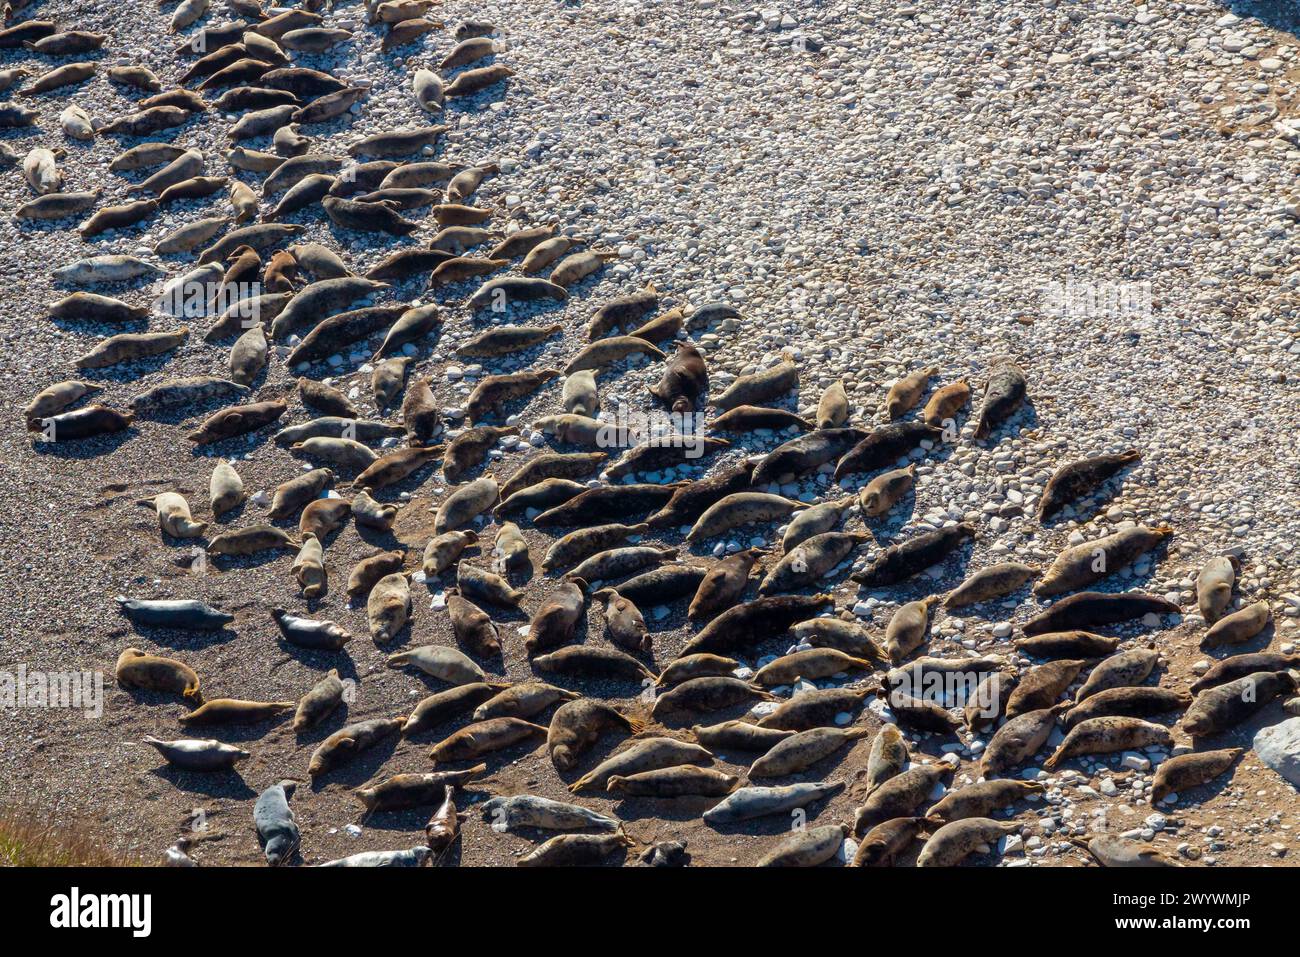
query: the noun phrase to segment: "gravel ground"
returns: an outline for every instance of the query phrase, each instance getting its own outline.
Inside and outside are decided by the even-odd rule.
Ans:
[[[1292,420],[1300,389],[1289,368],[1300,350],[1293,181],[1300,168],[1300,50],[1283,4],[1231,12],[1219,3],[1017,0],[941,5],[875,0],[751,9],[705,0],[682,5],[617,2],[521,4],[489,1],[434,11],[449,27],[466,16],[499,24],[513,79],[449,110],[440,159],[501,165],[474,200],[495,210],[494,226],[553,222],[621,255],[559,308],[531,310],[567,332],[513,361],[486,360],[486,372],[562,364],[584,344],[583,326],[596,304],[655,281],[665,308],[729,300],[743,318],[691,333],[707,355],[714,389],[791,353],[800,363],[800,391],[783,404],[808,414],[825,386],[842,378],[859,424],[884,422],[883,395],[896,377],[926,364],[981,389],[995,360],[1010,356],[1026,371],[1031,402],[987,443],[963,437],[921,457],[914,499],[869,527],[880,545],[953,520],[975,521],[978,540],[955,561],[899,588],[870,593],[837,575],[836,605],[882,629],[897,604],[953,587],[967,571],[1011,557],[1035,564],[1128,522],[1173,526],[1171,546],[1106,581],[1108,590],[1136,586],[1176,599],[1187,614],[1120,633],[1162,651],[1161,685],[1183,689],[1205,665],[1193,587],[1201,563],[1225,551],[1242,556],[1239,602],[1268,601],[1276,614],[1269,650],[1293,650],[1300,589],[1295,553],[1300,453]],[[0,730],[0,803],[38,804],[56,819],[84,818],[115,847],[153,862],[204,817],[192,854],[202,864],[259,864],[250,811],[257,792],[280,777],[304,777],[311,748],[347,721],[404,713],[437,683],[388,669],[340,586],[353,562],[394,539],[420,553],[446,489],[428,469],[386,493],[404,507],[391,539],[347,527],[327,546],[332,592],[311,611],[362,635],[342,654],[285,653],[267,608],[302,608],[286,554],[189,570],[187,543],[161,542],[154,517],[133,500],[174,488],[206,519],[207,481],[217,454],[233,459],[250,492],[274,488],[304,467],[263,433],[192,452],[176,419],[142,421],[120,437],[48,447],[23,434],[19,411],[41,387],[75,375],[74,360],[110,330],[50,321],[44,307],[64,294],[49,269],[97,252],[147,252],[171,227],[226,208],[221,197],[177,204],[146,224],[82,242],[70,222],[0,221],[5,310],[1,385],[11,427],[0,432],[2,669],[103,671],[110,678],[102,719],[58,709],[9,709]],[[1154,811],[1141,794],[1161,751],[1024,772],[1048,783],[1046,799],[1017,806],[1024,836],[986,864],[1083,864],[1068,836],[1130,831],[1198,864],[1290,863],[1296,791],[1250,753],[1231,773]],[[112,687],[112,662],[128,644],[176,655],[198,670],[208,696],[295,700],[331,666],[358,683],[354,702],[299,740],[284,722],[217,734],[254,752],[236,776],[172,773],[139,737],[181,737],[175,698]],[[357,31],[353,42],[299,62],[373,84],[355,116],[305,130],[322,152],[364,135],[427,122],[408,91],[412,71],[438,62],[453,43],[448,28],[386,55],[358,3],[326,11],[326,22]],[[306,863],[418,843],[426,811],[361,818],[347,790],[376,774],[428,769],[428,739],[381,747],[294,798]],[[132,99],[100,74],[78,87],[36,97],[37,126],[0,132],[13,150],[63,146],[67,189],[100,189],[114,203],[141,174],[109,174],[106,164],[133,139],[68,140],[56,118],[72,102],[101,121],[126,113]],[[587,805],[622,816],[637,843],[685,838],[695,864],[753,863],[789,826],[780,816],[717,831],[698,819],[707,802],[590,799]],[[143,63],[172,87],[186,66],[155,5],[43,1],[20,13],[110,34],[101,63]],[[1045,527],[1031,516],[1046,479],[1064,461],[1134,446],[1144,459],[1103,497]],[[463,304],[473,283],[448,289],[442,336],[422,345],[415,373],[432,376],[440,404],[456,410],[483,369],[453,359],[452,349],[482,327]],[[1039,606],[1023,593],[981,615],[936,614],[929,654],[1000,653],[1022,667],[1006,636]],[[236,615],[234,628],[216,638],[165,632],[135,633],[112,602],[120,595],[201,598]],[[227,350],[205,344],[197,332],[177,354],[93,375],[113,407],[168,377],[223,373]],[[569,796],[544,750],[521,746],[491,755],[483,792]],[[646,410],[659,365],[634,357],[599,377],[603,406]],[[498,834],[472,814],[458,853],[462,864],[510,864],[541,835]],[[315,208],[288,217],[362,269],[398,243],[331,227]],[[415,620],[402,646],[454,641],[437,597],[447,582],[416,586]],[[209,113],[169,137],[208,154],[208,175],[225,175],[226,119]],[[921,757],[961,761],[958,782],[976,779],[981,739],[910,741]],[[746,435],[723,454],[659,479],[699,476],[775,446],[787,436]],[[654,620],[655,664],[667,664],[692,635],[679,605]],[[290,371],[274,356],[257,398],[289,398],[288,423],[305,421]],[[866,764],[870,738],[802,775],[849,779]],[[370,371],[362,355],[328,371],[366,406]],[[501,622],[507,679],[529,676],[513,617]],[[1278,703],[1213,744],[1239,746],[1284,716]],[[521,426],[560,409],[558,380],[516,411]],[[852,821],[854,788],[814,808],[814,824]],[[0,173],[0,205],[12,210],[32,197],[19,169]],[[847,494],[820,473],[786,492],[810,503]],[[6,49],[0,67],[49,68],[38,55]],[[690,562],[751,544],[744,536],[681,555]],[[645,713],[633,689],[581,685]],[[531,445],[526,439],[488,467],[508,476]],[[419,278],[380,295],[381,301],[419,298]],[[553,584],[540,577],[528,586],[531,611]],[[262,521],[254,503],[222,524]],[[230,18],[217,0],[198,29]],[[761,528],[754,543],[779,541],[780,528]],[[526,528],[536,560],[548,539]],[[143,289],[100,290],[144,302]],[[432,235],[432,219],[402,244]],[[178,276],[189,258],[162,260]]]

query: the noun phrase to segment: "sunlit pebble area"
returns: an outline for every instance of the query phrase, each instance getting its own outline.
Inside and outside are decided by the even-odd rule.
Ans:
[[[882,399],[893,379],[920,366],[938,366],[937,383],[967,377],[978,395],[995,360],[1010,356],[1026,370],[1031,405],[988,445],[963,435],[920,450],[915,500],[870,527],[880,545],[950,522],[975,521],[979,530],[967,569],[1010,558],[1043,565],[1062,548],[1137,523],[1175,528],[1168,551],[1119,572],[1104,588],[1141,587],[1179,602],[1187,614],[1126,630],[1155,640],[1180,681],[1204,669],[1193,583],[1202,562],[1225,551],[1241,556],[1240,603],[1268,599],[1279,625],[1272,650],[1293,651],[1300,582],[1295,356],[1298,352],[1295,177],[1300,170],[1300,42],[1277,16],[1259,20],[1219,3],[1011,0],[932,5],[874,1],[777,7],[724,4],[556,3],[449,5],[442,19],[472,16],[500,24],[512,80],[435,120],[450,124],[439,159],[500,165],[475,197],[507,228],[551,221],[620,257],[559,311],[516,309],[509,321],[562,321],[571,332],[518,359],[493,360],[491,372],[561,365],[579,349],[582,324],[598,303],[654,281],[663,307],[730,301],[743,315],[690,333],[709,358],[712,390],[791,354],[800,364],[801,390],[783,404],[811,416],[823,387],[842,378],[860,423],[883,423]],[[98,486],[147,472],[160,445],[181,443],[175,424],[140,423],[141,436],[102,459],[52,462],[32,455],[15,413],[111,328],[69,330],[47,320],[43,306],[66,292],[52,285],[49,268],[98,251],[146,255],[158,237],[209,210],[180,203],[139,228],[82,243],[69,224],[0,223],[0,275],[10,291],[1,359],[12,428],[4,433],[0,485],[7,499],[49,505],[48,523],[19,508],[0,512],[0,565],[9,581],[0,609],[33,660],[48,659],[50,595],[76,596],[67,576],[87,562],[84,502]],[[1055,773],[1025,769],[1050,784],[1028,837],[1008,841],[1006,864],[1082,856],[1065,838],[1105,828],[1154,839],[1192,859],[1252,864],[1289,850],[1294,791],[1248,755],[1232,785],[1201,807],[1184,799],[1154,812],[1141,796],[1163,751],[1151,748]],[[324,153],[368,134],[429,121],[410,96],[410,73],[450,48],[445,31],[387,55],[358,2],[326,11],[326,22],[358,34],[334,53],[293,60],[372,87],[350,118],[304,130]],[[132,140],[62,141],[56,116],[71,101],[101,121],[126,113],[131,99],[101,77],[36,101],[40,142],[60,140],[69,189],[105,188],[105,202],[123,202],[128,181],[106,168]],[[50,17],[110,33],[103,62],[147,64],[171,86],[186,66],[154,5],[46,3]],[[1046,529],[1032,516],[1046,480],[1063,461],[1136,447],[1144,459],[1122,482]],[[462,302],[472,284],[449,293],[443,335],[417,373],[430,375],[452,426],[483,368],[452,351],[477,330]],[[930,654],[1003,653],[1024,668],[1006,640],[1037,603],[1011,601],[991,617],[936,613]],[[105,402],[115,405],[171,376],[222,373],[227,353],[195,337],[170,360],[109,371]],[[859,591],[837,569],[837,607],[882,627],[898,604],[956,584],[956,563],[886,592]],[[598,380],[605,414],[647,409],[660,364],[638,357]],[[399,244],[423,241],[330,229],[322,216],[291,215],[355,267],[368,267]],[[191,122],[176,141],[209,154],[208,175],[224,175],[228,119]],[[51,731],[25,712],[0,753],[10,783]],[[697,478],[790,437],[754,434],[723,455],[642,481]],[[269,489],[300,464],[250,438],[250,491]],[[368,348],[332,361],[338,385],[370,415]],[[510,419],[525,429],[493,456],[547,443],[528,424],[559,407],[555,388]],[[810,503],[855,494],[857,482],[834,488],[829,468],[780,492]],[[1087,306],[1087,291],[1121,286],[1136,292],[1133,311]],[[715,555],[780,540],[778,527],[711,544]],[[128,566],[95,570],[97,592],[138,586]],[[0,203],[11,210],[30,197],[19,173],[0,175]],[[102,629],[100,602],[67,609],[67,628]],[[979,757],[983,738],[944,746],[963,762]],[[1050,290],[1073,285],[1085,298],[1056,309]],[[5,141],[20,152],[35,144],[32,131],[6,131]],[[416,299],[422,277],[378,298]],[[436,499],[445,492],[436,474],[417,493]],[[293,372],[272,360],[272,383],[287,384]],[[6,50],[4,66],[36,58]],[[56,531],[33,548],[33,529]],[[190,264],[174,256],[172,277]]]

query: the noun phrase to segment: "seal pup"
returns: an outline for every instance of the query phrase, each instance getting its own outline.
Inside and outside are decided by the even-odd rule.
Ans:
[[[327,867],[422,867],[435,850],[428,846],[418,846],[409,849],[361,852],[339,859],[333,860],[317,866]]]
[[[834,795],[844,788],[843,782],[816,781],[798,783],[781,787],[743,787],[733,792],[703,815],[704,822],[715,826],[729,824],[775,814],[784,814]]]

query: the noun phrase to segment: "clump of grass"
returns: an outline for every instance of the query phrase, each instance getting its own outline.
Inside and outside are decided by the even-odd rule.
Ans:
[[[8,808],[0,810],[0,866],[25,867],[106,867],[139,866],[142,862],[107,849],[95,839],[85,825],[74,822],[68,824],[51,822],[29,810]]]

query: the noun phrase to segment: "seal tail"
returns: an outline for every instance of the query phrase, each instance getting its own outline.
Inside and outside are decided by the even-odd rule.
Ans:
[[[626,715],[622,715],[623,720],[631,734],[637,734],[645,729],[646,723],[638,719]]]

